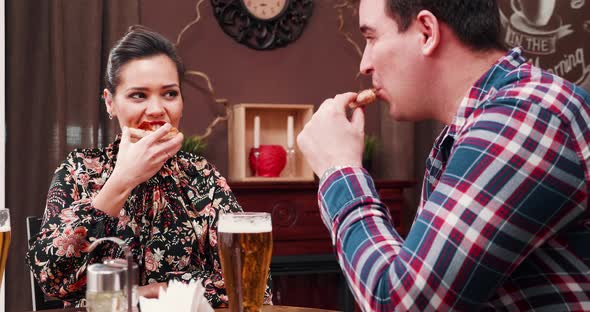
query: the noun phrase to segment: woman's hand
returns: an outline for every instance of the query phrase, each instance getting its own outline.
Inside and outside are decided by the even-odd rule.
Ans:
[[[139,184],[147,180],[156,174],[161,168],[165,161],[172,157],[180,150],[183,138],[183,136],[180,132],[171,138],[164,138],[168,133],[171,127],[171,124],[165,124],[154,132],[141,139],[135,143],[131,143],[130,132],[125,126],[119,147],[115,168],[110,177],[93,200],[93,206],[98,209],[112,216],[118,217],[125,201],[133,189]]]
[[[167,289],[167,283],[163,282],[159,283],[156,283],[150,284],[143,286],[138,287],[138,296],[142,296],[146,298],[158,298],[159,294],[159,291],[160,287]]]
[[[165,162],[179,151],[181,147],[183,138],[182,132],[177,134],[171,138],[165,138],[172,126],[167,123],[155,131],[136,142],[132,143],[129,129],[124,127],[115,168],[111,177],[124,181],[125,185],[132,189],[139,184],[146,181],[157,173]]]

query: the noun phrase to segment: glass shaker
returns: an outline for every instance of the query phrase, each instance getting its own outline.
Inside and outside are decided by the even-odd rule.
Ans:
[[[86,306],[87,312],[124,312],[128,310],[127,291],[127,264],[125,260],[121,259],[106,260],[105,263],[98,263],[92,264],[88,267],[87,276]],[[134,311],[137,311],[137,305],[138,301],[137,292],[137,265],[133,263],[133,273],[132,300]]]
[[[87,274],[87,294],[86,303],[88,312],[108,312],[137,311],[137,307],[138,299],[137,295],[138,273],[138,267],[133,260],[133,255],[130,249],[122,239],[115,237],[104,237],[96,240],[88,247],[88,252],[92,252],[98,245],[105,241],[110,241],[119,245],[125,256],[126,260],[120,259],[116,259],[108,260],[101,264],[100,263],[92,264],[88,267]]]

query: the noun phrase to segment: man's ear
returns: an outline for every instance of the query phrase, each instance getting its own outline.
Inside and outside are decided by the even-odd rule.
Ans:
[[[421,42],[423,55],[429,56],[433,54],[436,49],[439,45],[441,37],[439,21],[433,13],[427,10],[422,10],[417,14],[416,19],[416,25],[420,34],[422,38]]]
[[[110,116],[115,116],[114,110],[113,107],[113,103],[112,94],[105,88],[103,91],[103,98],[105,103],[105,107],[107,111]]]

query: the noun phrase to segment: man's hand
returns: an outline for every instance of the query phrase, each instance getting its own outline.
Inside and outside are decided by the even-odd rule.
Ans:
[[[357,94],[351,92],[337,95],[335,98],[325,100],[309,122],[306,125],[297,138],[297,143],[303,154],[306,158],[312,169],[320,178],[327,169],[336,166],[362,166],[362,153],[364,146],[364,126],[365,122],[363,109],[355,109],[352,116],[351,120],[348,120],[346,113],[347,106],[356,99]]]

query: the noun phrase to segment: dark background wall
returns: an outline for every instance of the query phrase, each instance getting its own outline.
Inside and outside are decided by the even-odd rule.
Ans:
[[[11,208],[13,240],[10,248],[6,279],[6,312],[31,310],[28,271],[23,261],[26,248],[24,216],[42,214],[47,190],[53,170],[73,147],[89,147],[110,141],[119,128],[108,120],[98,101],[100,73],[104,66],[104,54],[116,38],[120,37],[131,21],[145,24],[174,41],[182,28],[196,17],[195,5],[199,0],[53,0],[47,1],[7,0],[7,165],[7,206]],[[358,90],[371,84],[368,80],[355,80],[360,57],[338,30],[338,17],[334,6],[341,0],[315,0],[313,14],[299,39],[286,47],[270,51],[256,51],[237,43],[223,32],[214,17],[209,0],[205,0],[201,8],[202,19],[185,33],[179,49],[188,69],[205,72],[211,78],[217,97],[227,98],[230,104],[253,103],[319,104],[326,98],[342,92]],[[551,13],[552,18],[547,25],[526,26],[515,14],[510,0],[498,1],[503,14],[504,40],[507,48],[520,40],[526,43],[536,40],[547,40],[546,44],[554,43],[554,50],[547,54],[527,44],[526,56],[544,68],[550,68],[590,90],[590,0],[558,0]],[[413,124],[393,122],[387,115],[387,105],[382,103],[367,109],[367,133],[379,135],[383,144],[374,170],[376,177],[422,180],[424,158],[440,128],[438,124],[427,122]],[[189,76],[184,86],[185,108],[181,130],[187,134],[202,134],[209,123],[218,115],[223,113],[223,108],[209,97],[204,80]],[[205,156],[227,176],[227,126],[223,123],[212,133]],[[357,18],[347,9],[345,30],[351,32],[362,47],[363,41],[357,30]],[[410,205],[406,218],[411,219],[415,206]],[[544,3],[551,0],[514,0]],[[98,51],[96,57],[86,57],[93,51]],[[72,126],[81,133],[67,131]],[[509,28],[513,36],[506,36]],[[415,192],[410,199],[418,198]]]
[[[179,47],[179,51],[188,68],[205,72],[211,79],[218,97],[227,98],[231,104],[254,103],[320,104],[324,99],[346,91],[355,91],[359,89],[359,80],[355,79],[360,58],[354,49],[338,31],[337,12],[333,5],[339,1],[315,0],[313,14],[300,38],[286,47],[270,51],[257,51],[240,44],[224,33],[214,16],[209,1],[205,1],[201,7],[202,19],[184,34]],[[160,32],[174,41],[180,30],[196,16],[194,0],[176,0],[173,5],[164,5],[158,0],[143,0],[140,4],[140,22]],[[185,108],[181,127],[184,132],[191,134],[201,134],[216,115],[223,113],[223,107],[213,102],[204,88],[204,81],[197,77],[191,76],[187,80],[195,83],[186,83],[184,88]],[[216,128],[210,140],[206,155],[227,176],[227,128],[224,124]],[[377,106],[368,110],[367,132],[372,133],[378,131],[380,122]],[[358,34],[358,17],[347,14],[347,29],[356,33],[359,44],[363,42]]]
[[[195,6],[198,0],[161,1],[157,0],[77,0],[25,1],[7,0],[7,205],[11,210],[13,239],[9,252],[6,280],[6,312],[31,310],[29,275],[23,259],[27,249],[25,216],[42,216],[48,187],[54,170],[70,151],[77,147],[88,147],[108,144],[119,130],[115,122],[109,121],[99,101],[101,73],[105,64],[105,53],[130,24],[141,23],[161,33],[174,42],[180,31],[197,16]],[[327,97],[368,86],[369,82],[356,79],[360,57],[339,32],[337,13],[333,6],[341,1],[315,0],[313,14],[299,39],[286,47],[270,51],[256,51],[237,43],[223,32],[213,14],[210,1],[206,0],[200,8],[202,19],[185,33],[178,49],[188,69],[208,73],[218,97],[227,98],[231,104],[249,103],[319,104]],[[202,79],[190,75],[184,85],[185,108],[181,129],[186,134],[202,134],[213,119],[224,112],[223,107],[211,98]],[[227,176],[227,126],[223,123],[212,133],[205,155]],[[379,107],[373,107],[367,110],[367,132],[376,134],[380,128]],[[359,43],[362,39],[357,32],[357,19],[347,11],[347,31],[354,32]]]

